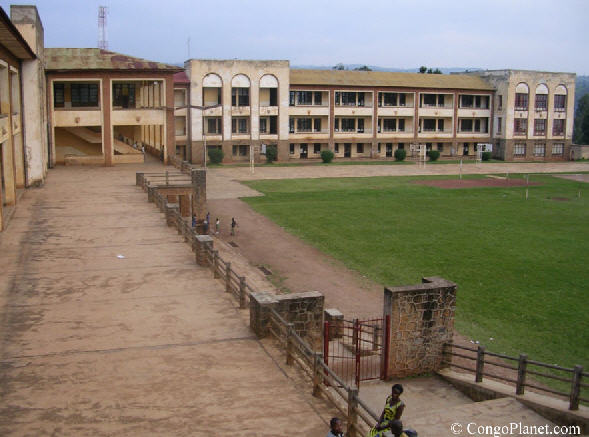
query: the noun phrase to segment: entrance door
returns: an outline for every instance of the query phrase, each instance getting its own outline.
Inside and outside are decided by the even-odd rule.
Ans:
[[[345,145],[344,143],[344,157],[349,158],[351,157],[351,145],[350,143],[346,143]]]
[[[463,155],[466,156],[469,154],[469,143],[464,143],[463,148]]]
[[[307,144],[300,144],[300,158],[302,159],[306,159],[308,156],[308,148]]]
[[[392,145],[393,144],[387,143],[386,146],[386,157],[390,157],[389,158],[393,156]]]

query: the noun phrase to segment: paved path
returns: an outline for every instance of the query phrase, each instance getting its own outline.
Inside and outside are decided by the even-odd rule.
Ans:
[[[112,168],[60,167],[50,171],[45,188],[27,190],[7,231],[0,236],[0,435],[119,436],[177,435],[206,436],[234,435],[247,436],[276,436],[296,428],[296,435],[324,436],[331,411],[322,410],[309,397],[309,388],[297,389],[268,352],[268,344],[259,342],[248,329],[247,311],[240,311],[207,269],[198,268],[188,245],[182,242],[142,191],[135,187],[135,170],[160,171],[161,165],[144,166],[129,165]]]

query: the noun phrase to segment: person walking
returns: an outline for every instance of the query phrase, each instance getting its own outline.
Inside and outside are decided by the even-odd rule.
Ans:
[[[204,231],[204,235],[208,235],[209,231],[209,223],[207,219],[205,219],[205,221],[203,223]]]
[[[218,235],[219,235],[220,229],[220,222],[219,218],[216,218],[215,227],[215,234]]]
[[[330,421],[330,430],[327,435],[326,437],[344,437],[342,420],[337,417],[333,417]]]
[[[233,216],[231,223],[231,235],[234,236],[235,236],[235,232],[237,225],[237,223],[234,217]]]

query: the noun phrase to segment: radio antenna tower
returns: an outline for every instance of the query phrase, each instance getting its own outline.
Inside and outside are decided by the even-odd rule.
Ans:
[[[98,48],[105,50],[108,50],[108,42],[106,36],[106,26],[107,22],[106,17],[109,9],[105,6],[98,6],[98,31],[99,33]]]

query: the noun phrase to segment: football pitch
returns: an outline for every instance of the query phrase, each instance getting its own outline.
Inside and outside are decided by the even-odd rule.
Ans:
[[[530,175],[530,186],[505,186],[446,189],[415,183],[416,181],[458,179],[450,176],[302,179],[253,181],[246,184],[266,195],[243,199],[252,207],[292,233],[341,261],[348,267],[384,285],[408,285],[420,282],[422,276],[440,276],[458,284],[456,326],[459,332],[479,341],[492,351],[516,356],[524,352],[532,359],[569,367],[589,364],[589,186],[585,183],[557,178],[550,175]],[[482,175],[470,175],[463,179],[489,179]],[[509,178],[524,179],[524,175],[510,175]]]

